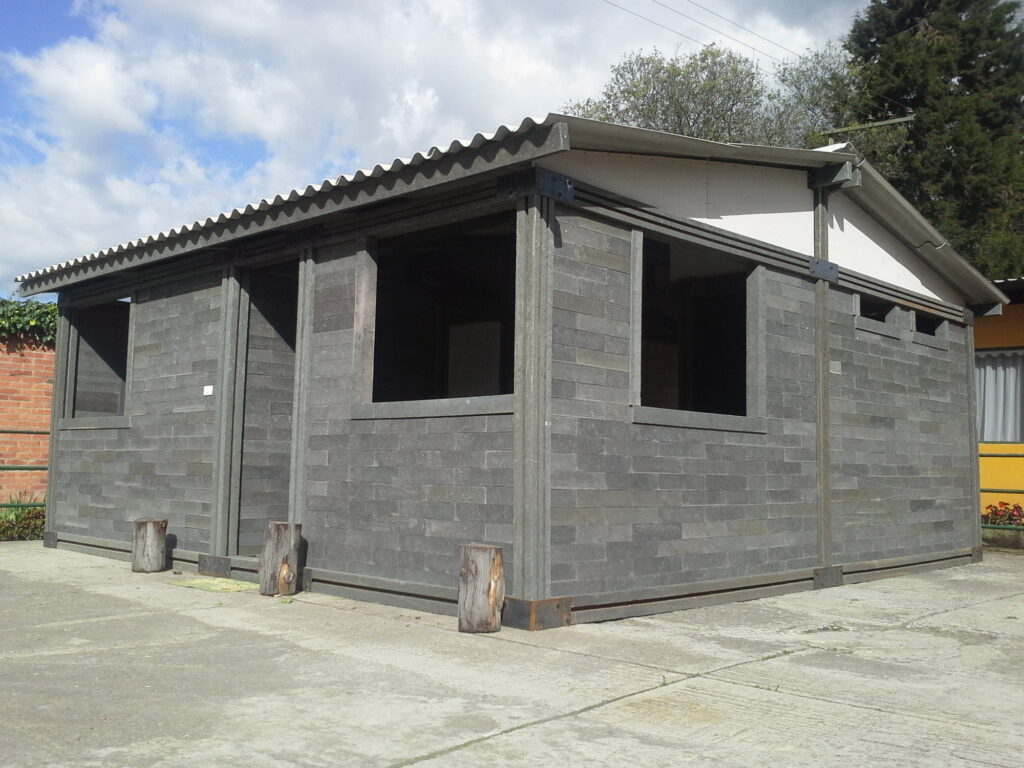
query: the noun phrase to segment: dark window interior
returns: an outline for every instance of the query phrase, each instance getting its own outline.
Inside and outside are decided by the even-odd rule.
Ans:
[[[377,293],[373,396],[375,402],[478,396],[512,393],[513,369],[515,261],[515,213],[507,212],[378,242],[377,256]]]
[[[242,555],[259,554],[262,550],[268,521],[287,519],[290,490],[290,475],[295,375],[299,272],[297,259],[248,270],[244,278],[249,304],[246,332],[242,437],[238,481],[238,512],[236,548],[232,551]]]
[[[935,336],[943,322],[941,318],[920,313],[915,311],[915,329],[918,333]]]
[[[893,303],[881,300],[865,295],[861,295],[859,301],[860,308],[859,312],[860,316],[880,322],[884,323],[888,321],[895,307]]]
[[[258,314],[262,323],[266,324],[273,332],[291,351],[295,352],[297,322],[298,294],[298,261],[290,261],[250,270],[248,290],[251,304],[251,314]]]
[[[80,309],[75,312],[74,321],[78,334],[77,355],[71,412],[72,417],[123,415],[127,367],[130,303],[123,299]]]
[[[643,257],[641,352],[641,404],[660,408],[739,415],[746,415],[747,350],[746,337],[746,281],[751,269],[748,264],[717,253],[679,244],[673,245],[645,238]]]

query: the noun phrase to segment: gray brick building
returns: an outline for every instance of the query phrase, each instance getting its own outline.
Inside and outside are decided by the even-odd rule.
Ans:
[[[729,145],[553,115],[210,219],[19,277],[23,294],[58,291],[61,310],[46,543],[125,558],[135,517],[167,517],[175,563],[251,578],[267,520],[301,521],[306,544],[306,588],[454,613],[460,542],[501,544],[515,615],[536,615],[540,624],[598,620],[868,579],[908,569],[963,563],[980,556],[973,407],[973,315],[998,311],[1006,298],[971,267],[848,145],[808,150]]]

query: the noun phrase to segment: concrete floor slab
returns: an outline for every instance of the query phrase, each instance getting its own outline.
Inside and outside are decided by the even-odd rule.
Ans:
[[[1024,555],[991,554],[981,564],[657,616],[532,633],[506,629],[495,635],[459,635],[455,619],[310,593],[285,601],[247,592],[218,593],[177,587],[192,574],[132,574],[128,564],[28,543],[0,543],[0,672],[8,710],[19,713],[0,729],[0,765],[12,768],[47,766],[217,767],[469,765],[707,766],[1019,766],[1024,739]]]

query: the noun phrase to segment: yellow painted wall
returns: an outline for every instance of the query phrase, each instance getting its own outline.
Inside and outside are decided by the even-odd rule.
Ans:
[[[1016,493],[994,493],[982,491],[981,496],[981,508],[1002,501],[1024,505],[1024,457],[993,457],[985,454],[1024,454],[1024,444],[1014,443],[980,443],[979,448],[980,485],[982,489],[989,488],[1020,491]],[[975,349],[981,349],[1024,347],[1024,302],[1004,306],[1002,316],[976,318],[974,327]]]
[[[990,504],[996,504],[1000,501],[1024,504],[1024,443],[980,443],[979,450],[980,485],[982,489],[1001,489],[1018,493],[997,493],[981,491],[981,509]]]
[[[1024,493],[1020,494],[997,494],[981,492],[981,510],[990,505],[996,505],[1001,501],[1013,504],[1019,504],[1024,508]]]
[[[1004,348],[1009,347],[1024,347],[1024,303],[1004,306],[1002,316],[988,317],[978,317],[975,321],[974,332],[976,349]]]

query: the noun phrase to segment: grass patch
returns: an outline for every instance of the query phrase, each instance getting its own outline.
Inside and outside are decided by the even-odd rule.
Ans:
[[[259,589],[257,584],[238,580],[222,578],[206,577],[201,577],[170,582],[175,585],[190,588],[211,592],[236,592],[253,591]]]

